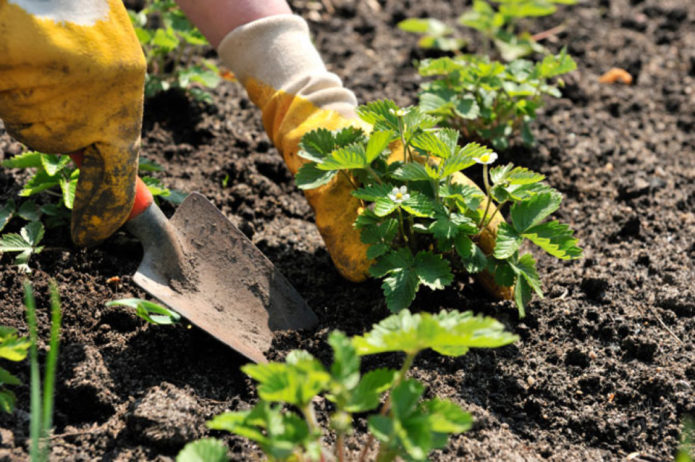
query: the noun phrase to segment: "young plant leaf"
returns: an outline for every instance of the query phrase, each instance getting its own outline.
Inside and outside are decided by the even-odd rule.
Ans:
[[[250,364],[242,367],[242,371],[252,378],[258,381],[258,393],[260,398],[267,401],[288,403],[303,408],[318,394],[326,390],[331,378],[330,374],[326,371],[322,364],[306,351],[294,350],[287,357],[285,363]]]
[[[8,168],[41,168],[41,159],[42,153],[35,151],[28,151],[18,155],[11,157],[13,158],[2,160],[2,166]]]
[[[372,133],[367,144],[365,153],[367,165],[371,164],[388,146],[393,139],[393,131],[378,131]]]
[[[554,220],[528,228],[522,236],[527,238],[551,255],[564,260],[580,258],[582,255],[582,249],[577,246],[578,240],[573,237],[573,231],[566,225]]]
[[[514,228],[518,233],[522,234],[532,227],[538,224],[558,209],[562,199],[561,193],[549,192],[547,193],[539,193],[521,202],[513,204],[510,210],[511,220]]]
[[[42,213],[40,208],[35,202],[31,200],[27,200],[22,203],[17,211],[17,215],[25,220],[30,221],[36,221],[40,219]]]
[[[462,433],[467,431],[472,427],[473,421],[471,414],[462,410],[460,406],[449,400],[438,398],[423,402],[422,406],[428,414],[429,426],[432,432],[448,434],[452,433]]]
[[[432,215],[434,211],[434,204],[432,200],[424,194],[417,191],[409,191],[410,197],[406,200],[405,200],[400,204],[401,208],[410,214],[417,217],[428,217]]]
[[[226,462],[230,459],[227,456],[227,446],[221,441],[214,438],[204,438],[186,444],[182,450],[178,454],[176,458],[176,462]]]
[[[337,171],[327,171],[319,169],[316,163],[307,163],[300,167],[295,176],[295,180],[297,187],[303,190],[314,189],[329,183],[337,173]]]
[[[426,251],[419,251],[415,258],[415,272],[420,282],[425,285],[434,290],[438,289],[442,289],[453,281],[453,276],[448,262],[442,256]]]
[[[335,150],[325,158],[323,162],[316,164],[316,167],[321,170],[339,170],[362,169],[368,166],[365,148],[362,144],[353,144]]]
[[[0,207],[0,230],[1,232],[13,216],[16,210],[16,206],[14,200],[10,199]]]
[[[401,351],[412,355],[429,348],[441,354],[449,356],[459,356],[466,353],[470,347],[491,348],[502,346],[514,342],[518,337],[505,331],[504,326],[493,318],[475,316],[470,312],[460,313],[456,311],[442,312],[437,315],[426,313],[411,314],[407,309],[390,316],[374,326],[372,330],[364,335],[354,337],[352,341],[359,355],[365,355]]]
[[[373,184],[369,185],[359,188],[352,192],[352,195],[357,198],[362,200],[374,202],[380,198],[386,198],[393,188],[393,186],[389,184]]]
[[[483,270],[487,267],[488,260],[484,252],[469,237],[462,233],[460,233],[455,240],[455,249],[460,257],[466,271],[471,274],[477,273]]]
[[[417,163],[404,163],[390,173],[391,178],[403,181],[428,181],[431,179],[437,179],[439,174],[430,167]]]
[[[357,386],[352,391],[349,399],[345,406],[345,411],[353,413],[370,411],[379,407],[381,394],[388,390],[391,386],[397,374],[396,370],[382,368],[367,372],[362,378]]]
[[[499,225],[497,232],[497,236],[493,253],[494,257],[501,260],[509,258],[518,251],[523,241],[523,237],[517,233],[511,226],[504,222]]]
[[[2,358],[17,362],[25,359],[31,344],[28,338],[18,337],[16,329],[3,326],[0,326],[0,358]]]
[[[178,313],[156,303],[142,299],[136,298],[127,298],[107,302],[105,306],[125,306],[136,310],[136,315],[149,323],[159,325],[169,325],[174,324],[180,321],[181,317]]]

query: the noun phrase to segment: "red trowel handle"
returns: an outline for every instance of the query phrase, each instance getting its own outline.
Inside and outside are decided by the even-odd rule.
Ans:
[[[135,201],[128,217],[128,221],[138,216],[143,212],[148,209],[153,202],[153,197],[146,184],[145,184],[138,175],[136,178],[135,190]],[[79,167],[82,165],[83,153],[80,151],[69,155],[75,164]]]

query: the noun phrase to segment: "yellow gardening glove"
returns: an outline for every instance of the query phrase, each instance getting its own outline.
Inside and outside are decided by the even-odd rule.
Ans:
[[[144,77],[146,70],[145,58],[121,0],[0,0],[0,28],[3,32],[0,47],[0,115],[9,134],[33,149],[48,153],[63,154],[85,150],[72,213],[72,238],[77,245],[93,245],[108,237],[125,222],[133,203],[142,114]]]
[[[292,175],[307,161],[298,156],[299,142],[305,133],[318,128],[336,130],[350,125],[359,126],[368,131],[372,130],[356,117],[355,110],[357,103],[354,93],[344,88],[336,75],[328,72],[317,51],[311,42],[307,23],[297,15],[277,15],[258,20],[233,30],[220,43],[218,51],[223,61],[233,72],[246,89],[251,100],[261,108],[264,126],[273,143],[282,154]],[[362,282],[367,276],[370,263],[366,256],[367,245],[361,242],[359,233],[353,226],[361,202],[351,195],[352,185],[341,175],[336,175],[329,184],[304,192],[315,213],[316,223],[332,259],[340,273],[349,280]],[[479,243],[484,251],[491,253],[494,246],[497,225],[501,219],[495,216],[488,230],[484,231]],[[486,286],[492,288],[497,295],[502,295],[492,279],[488,278]],[[461,174],[456,180],[466,184],[474,184]],[[402,158],[402,154],[395,152],[394,159]]]

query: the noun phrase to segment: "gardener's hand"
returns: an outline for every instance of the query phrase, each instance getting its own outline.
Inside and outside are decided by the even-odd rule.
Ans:
[[[297,155],[299,142],[305,133],[319,127],[334,130],[350,125],[362,125],[355,116],[356,100],[353,93],[343,87],[339,77],[327,71],[318,53],[311,42],[307,25],[300,17],[289,15],[277,15],[255,21],[234,30],[223,39],[218,48],[222,60],[229,66],[246,89],[252,101],[261,108],[266,131],[283,156],[293,175],[305,161]],[[351,195],[352,187],[343,176],[338,175],[328,185],[304,192],[315,212],[316,223],[337,269],[347,278],[354,281],[364,280],[371,262],[366,257],[367,246],[361,242],[359,232],[352,228],[361,203]],[[484,251],[491,252],[494,247],[496,228],[501,219],[497,215],[488,230],[484,231],[479,243]],[[473,183],[461,174],[456,181],[468,184]],[[402,158],[402,154],[394,153],[395,158]],[[490,277],[486,282],[494,284]],[[496,295],[504,295],[495,289]],[[368,132],[372,127],[364,127]]]
[[[108,237],[126,220],[133,203],[142,113],[142,99],[146,63],[141,49],[121,0],[66,0],[61,2],[40,0],[0,0],[0,28],[3,32],[0,48],[0,117],[9,133],[30,147],[47,153],[64,154],[84,149],[84,155],[72,213],[72,237],[77,245],[93,245]]]

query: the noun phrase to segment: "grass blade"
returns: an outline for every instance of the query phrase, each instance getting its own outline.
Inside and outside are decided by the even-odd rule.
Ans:
[[[40,458],[39,443],[41,431],[41,411],[40,407],[41,397],[41,381],[38,360],[38,343],[36,309],[31,283],[25,279],[24,284],[24,290],[25,296],[24,301],[26,308],[27,319],[31,344],[30,349],[30,421],[30,436],[31,440],[30,453],[32,462],[41,460]]]

